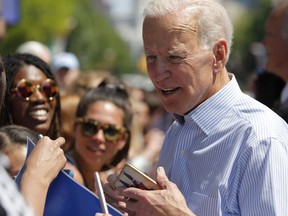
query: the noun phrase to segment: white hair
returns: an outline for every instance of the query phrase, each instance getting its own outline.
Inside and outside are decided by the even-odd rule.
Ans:
[[[165,15],[174,12],[179,12],[185,16],[189,16],[196,15],[198,19],[198,26],[199,28],[198,37],[200,40],[200,46],[204,49],[212,49],[215,43],[218,39],[223,38],[227,41],[228,47],[228,57],[229,55],[232,44],[233,34],[233,26],[230,18],[225,8],[216,0],[153,0],[144,8],[144,17],[157,17]]]
[[[28,41],[26,42],[25,42],[18,47],[16,51],[18,53],[26,53],[34,55],[40,58],[46,62],[50,64],[51,62],[51,53],[49,48],[45,45],[37,41]]]

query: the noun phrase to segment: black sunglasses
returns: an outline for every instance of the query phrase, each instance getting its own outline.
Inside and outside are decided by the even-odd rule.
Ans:
[[[104,136],[106,140],[111,142],[115,141],[121,137],[121,135],[125,133],[126,132],[126,128],[124,127],[120,127],[115,125],[109,124],[101,124],[98,122],[94,120],[81,118],[77,118],[76,121],[76,123],[80,123],[81,125],[82,132],[87,136],[93,136],[101,129],[103,130]]]
[[[21,79],[17,84],[16,87],[11,90],[12,92],[16,92],[16,93],[19,97],[24,99],[28,101],[30,100],[30,97],[36,90],[37,89],[46,96],[49,100],[53,100],[59,92],[59,89],[56,83],[51,79],[47,79],[40,84],[42,85],[33,85],[32,83],[25,79]]]

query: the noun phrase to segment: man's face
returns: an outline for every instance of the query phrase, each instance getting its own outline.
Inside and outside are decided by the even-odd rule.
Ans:
[[[288,38],[283,38],[281,34],[282,34],[281,30],[282,28],[283,16],[283,11],[275,11],[269,18],[267,21],[265,29],[265,35],[263,40],[263,44],[265,45],[267,52],[267,57],[268,57],[266,65],[266,69],[271,72],[281,77],[286,80],[288,80],[288,63],[287,59],[288,53]]]
[[[145,18],[143,25],[143,38],[148,74],[154,85],[156,90],[159,95],[166,110],[180,115],[184,115],[208,98],[214,93],[213,86],[214,77],[213,72],[213,62],[214,56],[212,51],[203,50],[199,47],[198,36],[198,31],[196,21],[191,18],[180,19],[175,13],[158,18]]]

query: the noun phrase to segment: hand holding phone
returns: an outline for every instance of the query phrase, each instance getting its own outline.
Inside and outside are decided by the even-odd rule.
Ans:
[[[121,172],[117,178],[115,184],[114,183],[115,188],[122,187],[134,187],[139,188],[145,190],[159,190],[160,188],[158,184],[151,178],[147,175],[139,170],[137,168],[130,164],[124,164],[126,165],[122,168]]]

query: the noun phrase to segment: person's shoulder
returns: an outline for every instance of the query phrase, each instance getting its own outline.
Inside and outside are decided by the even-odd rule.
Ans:
[[[236,107],[236,109],[235,110],[239,112],[239,114],[243,116],[243,117],[250,118],[254,117],[254,119],[258,121],[264,120],[268,118],[274,118],[278,119],[279,117],[272,109],[248,95],[244,94],[244,95],[238,102],[234,108]]]
[[[67,162],[65,167],[64,169],[71,171],[72,171],[73,175],[73,179],[77,182],[82,185],[84,185],[84,180],[82,175],[78,168],[76,166],[69,162]]]
[[[278,131],[287,132],[287,140],[288,138],[288,128],[286,122],[277,114],[271,109],[265,105],[247,95],[247,96],[242,97],[241,101],[234,107],[234,111],[237,112],[237,115],[249,124],[249,125],[255,132],[259,138],[272,137],[277,137]]]

